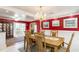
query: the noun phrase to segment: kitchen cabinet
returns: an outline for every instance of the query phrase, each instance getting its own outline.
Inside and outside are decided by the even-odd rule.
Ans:
[[[13,36],[13,23],[3,22],[1,23],[0,24],[0,32],[6,32],[6,38],[12,38]]]

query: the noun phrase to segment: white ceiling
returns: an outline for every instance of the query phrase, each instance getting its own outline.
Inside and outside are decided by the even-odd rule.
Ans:
[[[38,11],[39,13],[40,7],[41,6],[9,6],[5,7],[0,7],[0,15],[3,16],[12,17],[13,18],[14,17],[15,19],[15,15],[17,19],[25,21],[30,21],[34,20],[34,16],[35,16]],[[46,14],[46,18],[48,19],[49,18],[56,18],[65,16],[69,15],[78,14],[79,12],[79,6],[42,6],[42,12]]]
[[[42,6],[42,11],[47,14],[55,14],[60,12],[64,12],[67,11],[65,12],[71,11],[77,9],[79,9],[79,7],[77,6]],[[14,7],[28,12],[34,15],[39,11],[40,7],[41,6],[16,6]]]

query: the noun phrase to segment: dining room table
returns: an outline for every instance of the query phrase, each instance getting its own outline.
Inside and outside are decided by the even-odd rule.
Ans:
[[[45,40],[42,42],[44,42],[52,46],[53,46],[54,50],[54,52],[56,52],[59,46],[63,45],[64,47],[64,38],[62,37],[55,37],[49,36],[45,36]],[[34,41],[36,40],[34,35],[33,34],[29,37]]]

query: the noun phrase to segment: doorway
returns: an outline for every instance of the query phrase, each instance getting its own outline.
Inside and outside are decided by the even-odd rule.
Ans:
[[[37,24],[35,23],[31,23],[30,28],[30,30],[32,34],[37,32]]]

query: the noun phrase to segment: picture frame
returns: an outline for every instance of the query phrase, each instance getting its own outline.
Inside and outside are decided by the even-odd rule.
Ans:
[[[43,22],[43,28],[49,28],[49,22]]]
[[[64,20],[63,24],[64,28],[78,28],[78,19],[76,18],[67,18],[69,19],[64,19]]]
[[[56,27],[60,26],[60,21],[58,20],[53,20],[52,22],[52,26],[56,26]]]

